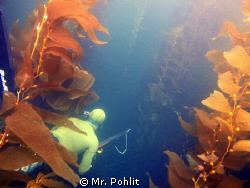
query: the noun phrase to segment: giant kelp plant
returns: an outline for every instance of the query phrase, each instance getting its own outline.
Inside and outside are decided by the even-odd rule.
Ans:
[[[236,14],[236,10],[240,9],[240,5],[236,2],[227,3],[227,0],[206,1],[202,0],[180,0],[178,5],[175,7],[173,15],[170,22],[166,17],[166,23],[169,27],[168,31],[159,31],[159,35],[163,36],[165,40],[150,67],[146,73],[144,79],[145,84],[141,99],[139,106],[140,118],[140,124],[136,128],[138,133],[137,140],[138,161],[141,157],[139,153],[148,154],[150,161],[158,161],[162,154],[161,151],[167,147],[178,150],[178,152],[186,152],[187,145],[192,145],[186,140],[187,134],[177,126],[178,120],[174,111],[178,111],[185,115],[186,111],[183,111],[183,106],[197,106],[199,101],[207,95],[216,83],[212,69],[212,65],[207,64],[205,55],[209,48],[215,42],[210,40],[213,37],[218,33],[218,29],[225,20],[229,19],[236,20],[240,20]],[[148,163],[147,170],[152,176],[155,171],[152,163]],[[156,154],[151,156],[152,151]],[[180,140],[186,141],[184,143]],[[230,10],[230,16],[228,13]]]
[[[94,31],[97,30],[108,34],[108,30],[100,24],[98,19],[88,10],[98,2],[98,0],[51,0],[45,5],[37,4],[38,11],[34,11],[32,15],[29,15],[23,27],[18,28],[18,22],[14,23],[10,37],[13,58],[16,75],[14,81],[18,90],[17,95],[11,92],[5,91],[3,94],[3,102],[0,112],[1,121],[4,125],[1,136],[0,145],[0,187],[7,187],[12,182],[16,180],[27,183],[27,187],[69,187],[63,183],[51,178],[56,174],[76,186],[79,181],[79,177],[71,168],[68,164],[78,167],[76,154],[70,152],[65,148],[54,141],[46,124],[67,127],[82,134],[87,134],[77,129],[67,117],[53,112],[47,111],[35,105],[34,98],[40,96],[49,105],[55,110],[62,111],[67,115],[67,111],[75,111],[75,115],[80,115],[83,107],[99,98],[91,88],[95,78],[80,66],[80,60],[83,55],[83,49],[65,25],[66,20],[74,23],[77,27],[75,34],[80,37],[85,37],[81,30],[96,44],[106,44],[106,42],[99,41]],[[34,181],[29,176],[20,171],[15,170],[19,168],[35,162],[43,162],[49,165],[53,172],[47,175],[40,173]]]
[[[245,181],[234,177],[232,171],[240,171],[249,161],[250,143],[249,139],[250,123],[249,124],[250,116],[249,110],[250,104],[249,98],[250,90],[250,61],[249,50],[250,40],[248,32],[240,32],[238,28],[232,23],[227,20],[223,25],[218,36],[212,40],[228,35],[234,47],[229,51],[224,52],[213,49],[206,54],[207,59],[215,64],[214,70],[218,75],[218,87],[220,91],[216,90],[207,98],[200,103],[207,107],[207,111],[196,108],[193,108],[196,113],[196,121],[195,126],[186,122],[179,115],[179,121],[184,129],[193,136],[197,137],[199,141],[194,150],[191,150],[187,155],[187,159],[189,163],[189,168],[184,162],[176,153],[168,151],[164,152],[171,158],[168,167],[168,176],[169,184],[173,187],[193,187],[197,188],[206,187],[224,187],[239,188],[244,186]],[[250,0],[244,0],[242,8],[245,15],[250,17]],[[245,19],[247,22],[249,19]]]

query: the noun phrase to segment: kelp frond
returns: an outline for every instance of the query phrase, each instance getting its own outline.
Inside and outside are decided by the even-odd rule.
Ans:
[[[109,34],[108,29],[102,26],[99,21],[89,10],[92,7],[97,3],[97,0],[51,0],[45,5],[37,4],[38,10],[29,15],[23,28],[18,28],[18,22],[14,23],[10,37],[15,71],[16,75],[14,80],[16,86],[19,90],[16,97],[15,93],[8,92],[4,92],[2,105],[0,111],[0,118],[4,120],[5,126],[0,136],[0,169],[11,173],[12,178],[5,176],[0,172],[1,178],[6,178],[5,184],[6,188],[13,180],[21,180],[22,174],[14,171],[22,166],[26,166],[35,162],[44,162],[48,164],[56,175],[60,176],[76,187],[79,181],[79,177],[71,168],[68,164],[78,167],[76,154],[69,151],[65,148],[54,141],[46,124],[57,126],[64,126],[86,136],[86,133],[80,130],[65,116],[47,111],[29,103],[34,98],[40,96],[54,109],[63,111],[66,116],[68,110],[75,111],[75,114],[80,116],[84,106],[98,99],[97,95],[91,88],[94,82],[94,77],[81,67],[80,62],[84,51],[77,40],[73,37],[71,33],[64,25],[64,21],[71,20],[78,25],[77,32],[83,30],[92,42],[101,45],[107,43],[98,39],[94,30]],[[36,179],[30,181],[26,178],[24,182],[28,182],[28,187],[69,187],[63,183],[51,178],[51,174],[45,175],[40,173]]]
[[[241,33],[238,28],[228,21],[223,24],[218,36],[228,36],[234,46],[231,51],[222,52],[214,49],[208,52],[206,56],[209,60],[215,64],[215,71],[218,75],[218,87],[220,91],[216,90],[207,98],[200,102],[213,113],[209,113],[204,110],[193,108],[196,113],[196,123],[193,125],[186,122],[178,115],[182,127],[192,135],[198,138],[199,143],[196,147],[196,151],[191,151],[188,157],[189,167],[185,164],[179,156],[169,151],[164,152],[170,157],[170,163],[167,167],[168,171],[169,182],[172,187],[192,187],[196,188],[207,187],[227,187],[238,188],[243,187],[244,181],[226,173],[227,170],[241,170],[245,164],[249,161],[248,157],[250,150],[250,142],[248,138],[250,127],[250,114],[247,109],[250,107],[250,79],[249,34],[246,32]],[[249,1],[244,1],[243,11],[247,16],[250,11]]]

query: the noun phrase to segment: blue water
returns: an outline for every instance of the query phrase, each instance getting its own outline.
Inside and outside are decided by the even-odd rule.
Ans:
[[[148,83],[154,80],[150,77],[150,73],[158,54],[164,53],[165,37],[162,32],[167,31],[171,28],[182,24],[172,22],[173,17],[182,12],[173,12],[178,5],[178,1],[174,0],[108,0],[107,6],[100,2],[96,7],[91,10],[98,18],[103,25],[109,29],[110,35],[98,34],[99,40],[108,41],[108,45],[97,45],[90,42],[80,41],[86,54],[83,58],[82,63],[83,67],[96,78],[93,88],[95,92],[99,95],[100,99],[85,109],[90,110],[94,108],[101,108],[105,110],[107,118],[102,129],[97,131],[97,135],[100,141],[108,137],[130,128],[132,129],[128,135],[128,148],[126,153],[122,155],[117,152],[114,146],[118,146],[121,150],[125,149],[125,137],[121,138],[105,147],[103,152],[93,161],[93,166],[88,173],[82,176],[88,178],[89,182],[93,178],[99,178],[109,182],[112,177],[120,180],[132,178],[140,180],[140,187],[145,188],[149,186],[147,172],[151,175],[153,181],[158,185],[162,187],[167,187],[167,170],[164,164],[168,164],[168,159],[163,153],[164,149],[176,152],[184,157],[189,148],[193,147],[195,140],[187,136],[184,130],[180,127],[174,110],[181,112],[185,118],[189,118],[181,106],[188,105],[200,107],[200,101],[206,97],[216,86],[216,78],[212,70],[212,65],[206,62],[207,64],[191,67],[189,71],[193,76],[191,81],[187,80],[187,83],[183,82],[183,86],[190,92],[191,96],[179,93],[173,96],[177,105],[162,106],[154,110],[161,116],[161,120],[157,120],[158,124],[144,125],[143,117],[138,108],[145,105],[144,110],[153,110],[142,102],[148,91]],[[35,7],[35,2],[42,2],[33,0],[0,0],[0,7],[6,15],[9,32],[12,24],[16,19],[20,19],[20,25],[22,25],[26,17],[26,12],[31,12]],[[205,45],[198,45],[197,50],[203,50],[204,56],[209,47]],[[215,27],[212,34],[210,32],[211,37],[216,35],[219,28]],[[117,184],[112,187],[121,187]],[[222,24],[222,21],[216,25]]]

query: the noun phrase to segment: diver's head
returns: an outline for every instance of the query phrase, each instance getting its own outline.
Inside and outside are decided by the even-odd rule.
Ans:
[[[104,121],[106,117],[105,112],[101,109],[95,109],[89,113],[89,116],[87,120],[93,125],[93,129],[95,130],[99,127],[101,126]]]

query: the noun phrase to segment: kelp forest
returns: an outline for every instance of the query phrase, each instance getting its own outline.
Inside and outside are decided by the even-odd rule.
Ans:
[[[250,61],[249,52],[249,30],[250,0],[244,0],[240,2],[228,3],[221,1],[210,1],[205,3],[201,1],[187,3],[192,12],[175,17],[184,21],[182,26],[175,27],[168,32],[162,32],[167,38],[167,43],[162,50],[166,52],[163,56],[156,56],[154,68],[150,71],[154,81],[148,82],[148,88],[147,93],[140,105],[141,119],[147,127],[139,127],[143,129],[148,129],[147,136],[149,145],[161,144],[161,149],[167,144],[168,138],[157,140],[162,127],[173,122],[162,122],[163,116],[167,116],[170,111],[165,108],[171,106],[178,118],[180,124],[185,131],[197,140],[189,149],[185,150],[186,158],[182,157],[184,151],[178,151],[181,155],[169,150],[163,152],[169,157],[169,164],[166,165],[169,185],[174,188],[186,187],[203,188],[214,187],[219,188],[226,187],[237,188],[249,186],[249,175],[240,176],[242,171],[248,169],[250,147],[249,134],[250,129],[249,124],[250,115],[249,110]],[[207,67],[207,72],[200,72],[202,63],[206,62],[205,57],[210,62],[213,68]],[[230,10],[239,6],[237,15],[225,18],[225,14],[230,14]],[[216,79],[213,88],[204,81],[214,75]],[[189,82],[198,83],[192,78],[197,78],[198,73],[200,78],[197,89]],[[180,12],[188,13],[185,6],[175,8]],[[156,113],[157,108],[166,109],[161,115]],[[206,96],[201,96],[199,91],[208,92]],[[188,115],[179,112],[184,107]],[[157,187],[150,179],[150,187]],[[213,26],[218,25],[217,34]],[[153,131],[149,128],[153,125]],[[187,118],[189,122],[183,119]],[[194,69],[193,73],[190,69]]]
[[[219,0],[179,0],[175,6],[171,19],[166,18],[167,29],[159,31],[159,35],[165,39],[152,60],[148,65],[147,70],[142,78],[140,96],[137,110],[139,115],[138,120],[139,124],[132,128],[136,137],[132,138],[130,149],[137,166],[127,164],[130,172],[139,173],[143,170],[148,176],[150,188],[170,187],[175,188],[242,188],[250,186],[250,176],[246,174],[242,178],[242,172],[249,172],[250,152],[250,54],[250,0],[233,1]],[[48,0],[46,4],[38,3],[35,11],[29,14],[23,26],[17,21],[13,23],[9,37],[11,45],[11,51],[14,67],[15,92],[4,91],[0,113],[0,121],[2,126],[0,130],[0,187],[17,187],[38,188],[49,187],[60,188],[77,187],[81,178],[73,169],[79,167],[77,154],[69,151],[53,139],[50,130],[55,126],[63,126],[86,136],[86,133],[76,127],[68,118],[73,117],[81,118],[86,107],[99,99],[98,95],[92,88],[95,81],[94,76],[87,71],[85,65],[87,52],[78,40],[85,39],[95,45],[106,45],[107,41],[100,41],[97,32],[109,36],[109,30],[101,24],[96,16],[89,10],[97,6],[98,0]],[[138,9],[134,21],[128,47],[126,60],[128,65],[136,51],[138,38],[147,18],[147,11],[152,7],[152,2],[145,0]],[[46,169],[31,175],[18,169],[42,161]],[[160,165],[165,173],[156,178]],[[126,67],[122,74],[127,74],[131,68]],[[107,0],[100,0],[103,6],[107,5]],[[116,165],[112,167],[103,168],[114,170]],[[103,173],[106,179],[110,173]],[[163,160],[166,164],[158,164]]]
[[[98,96],[91,88],[95,80],[95,78],[80,66],[80,61],[84,54],[84,50],[75,37],[87,37],[94,43],[100,45],[106,44],[106,42],[100,41],[95,34],[95,30],[108,34],[108,29],[102,26],[94,15],[88,10],[97,4],[97,0],[51,0],[46,4],[37,4],[37,9],[33,13],[29,15],[23,27],[18,27],[18,21],[13,24],[10,39],[15,72],[15,85],[18,91],[17,95],[9,91],[4,92],[2,106],[0,112],[1,121],[5,125],[1,133],[0,150],[0,183],[1,187],[8,187],[13,181],[17,181],[21,183],[18,187],[72,187],[62,181],[53,179],[56,175],[66,180],[75,187],[79,182],[79,177],[71,168],[68,164],[78,167],[76,154],[70,152],[65,148],[53,140],[48,124],[56,126],[63,126],[83,134],[87,134],[77,128],[68,118],[69,112],[74,112],[75,116],[81,116],[83,107],[97,100]],[[36,178],[30,177],[21,171],[15,171],[21,167],[29,165],[36,162],[44,162],[53,170],[48,174],[39,173]],[[60,113],[45,110],[37,106],[32,102],[39,96],[53,109]],[[72,22],[76,27],[75,32],[67,28],[68,22]]]

